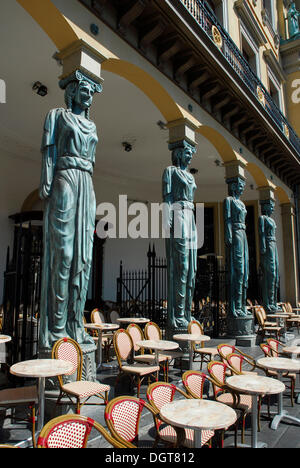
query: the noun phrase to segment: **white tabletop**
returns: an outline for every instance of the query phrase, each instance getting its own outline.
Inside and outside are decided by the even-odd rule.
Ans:
[[[115,330],[119,329],[119,325],[115,324],[102,323],[100,324],[93,323],[91,324],[84,324],[84,328],[96,330],[101,330],[106,331]]]
[[[216,430],[226,428],[232,425],[237,419],[237,415],[235,411],[227,405],[217,402],[208,400],[196,399],[185,399],[183,400],[177,400],[163,406],[160,412],[161,417],[168,423],[183,428],[187,428],[197,430]]]
[[[0,344],[2,344],[10,342],[13,339],[10,336],[6,335],[0,335]]]
[[[286,347],[282,349],[282,352],[288,354],[293,354],[297,355],[300,354],[300,346],[288,346],[290,347]]]
[[[129,318],[119,318],[116,320],[120,323],[127,323],[144,324],[150,322],[150,319],[144,318],[131,318],[127,317]]]
[[[281,382],[275,379],[267,377],[256,375],[235,375],[227,378],[226,383],[229,387],[235,390],[244,394],[255,395],[273,395],[281,393],[285,390],[285,385]]]
[[[34,378],[59,376],[71,372],[74,368],[74,364],[68,361],[61,360],[43,359],[36,359],[38,360],[25,361],[15,364],[10,368],[10,373],[17,376],[22,377],[30,377]]]
[[[298,361],[286,358],[270,357],[265,357],[267,358],[262,358],[257,360],[257,363],[263,367],[268,369],[271,370],[285,372],[283,371],[294,372],[299,372],[300,370],[300,361]]]
[[[179,347],[178,343],[173,342],[164,340],[144,340],[142,341],[138,341],[136,344],[140,347],[147,349],[151,349],[159,351],[173,350],[178,348]]]
[[[173,339],[180,341],[190,341],[194,342],[196,341],[203,342],[208,341],[211,339],[210,337],[205,335],[187,334],[176,334],[178,335],[173,335]]]

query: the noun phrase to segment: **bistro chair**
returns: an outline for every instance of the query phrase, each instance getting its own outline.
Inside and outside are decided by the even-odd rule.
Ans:
[[[281,348],[287,346],[283,343],[277,340],[271,338],[267,339],[267,340],[268,350],[265,346],[264,350],[261,346],[261,348],[264,352],[266,357],[278,357],[282,356],[286,357],[285,353],[281,353]],[[287,372],[287,373],[283,374],[283,377],[288,379],[290,381],[290,385],[287,387],[290,388],[290,397],[292,406],[294,406],[295,391],[296,381],[296,374]],[[269,375],[274,377],[278,377],[278,375],[276,371],[271,371],[269,370],[267,371]]]
[[[148,322],[145,327],[144,331],[145,337],[148,340],[162,340],[162,332],[160,328],[156,323],[152,322]],[[182,372],[182,360],[184,353],[181,351],[164,351],[164,356],[167,356],[168,360],[167,371],[167,381],[168,379],[168,370],[170,361],[177,359],[181,360],[180,361],[180,368]]]
[[[154,421],[156,426],[157,435],[154,445],[155,448],[160,440],[166,445],[176,447],[178,443],[178,434],[174,427],[165,423],[159,418],[158,414],[163,406],[173,401],[176,393],[177,392],[185,398],[191,398],[189,395],[174,385],[166,382],[157,382],[150,385],[147,390],[147,398],[149,403],[154,409],[156,413],[154,417]],[[186,448],[194,448],[194,431],[190,429],[184,429],[184,434],[183,441],[179,442]],[[202,446],[208,443],[214,435],[214,431],[204,430],[201,438],[202,442]]]
[[[109,357],[110,349],[113,343],[113,333],[107,333],[107,332],[102,334],[102,345],[104,350],[104,354],[107,362],[109,361]],[[105,316],[103,312],[99,311],[99,309],[94,309],[91,313],[91,323],[98,324],[106,323]],[[98,340],[98,334],[96,330],[92,330],[94,340],[97,344]]]
[[[156,363],[154,354],[145,354],[144,349],[138,346],[137,342],[145,339],[142,329],[136,324],[128,324],[127,331],[131,337],[133,342],[134,348],[134,361],[142,363],[147,364],[155,365]],[[167,375],[168,357],[163,355],[159,355],[159,364],[163,367],[164,379],[167,381],[168,376]],[[141,353],[138,355],[135,353]]]
[[[147,403],[142,399],[129,396],[120,396],[112,400],[107,404],[104,415],[107,426],[112,436],[122,444],[130,444],[134,447],[140,447],[139,440],[139,426],[142,414],[144,409],[148,410],[155,417],[157,413],[152,406]]]
[[[31,423],[32,439],[34,449],[36,446],[35,432],[36,422],[36,407],[38,404],[38,392],[36,386],[26,386],[22,387],[0,390],[0,408],[12,410],[21,407],[25,407],[29,412],[28,416],[21,418],[19,415],[18,417],[12,414],[8,415],[1,416],[0,419],[10,419],[18,421],[25,421]]]
[[[211,361],[208,365],[208,371],[210,375],[213,386],[214,396],[216,401],[223,403],[241,412],[242,420],[242,434],[241,439],[244,444],[245,426],[245,420],[247,415],[251,413],[252,405],[252,401],[251,396],[247,395],[240,394],[235,392],[226,385],[226,372],[229,366],[223,362]],[[237,424],[236,422],[235,431],[235,443],[237,443]]]
[[[205,374],[199,371],[189,370],[184,373],[182,377],[182,381],[186,391],[188,395],[195,399],[202,399],[203,397],[205,383],[210,381],[209,377]]]
[[[52,351],[52,358],[55,359],[67,360],[73,363],[73,369],[66,376],[68,376],[70,380],[66,383],[64,381],[64,376],[58,376],[58,378],[60,389],[60,393],[56,404],[59,405],[63,397],[68,397],[72,404],[76,406],[76,413],[80,414],[81,407],[86,404],[91,405],[98,405],[101,403],[87,403],[90,398],[95,396],[104,401],[102,405],[107,403],[108,399],[108,394],[110,390],[110,386],[96,382],[82,380],[83,358],[81,348],[77,342],[70,338],[62,338],[54,344]],[[75,397],[76,402],[72,401]],[[71,381],[72,378],[76,380]]]
[[[110,323],[114,324],[118,324],[120,323],[116,320],[120,318],[120,314],[116,310],[112,310],[111,312],[110,310],[109,317]]]
[[[254,359],[249,355],[243,352],[239,349],[236,346],[225,343],[221,344],[220,343],[217,347],[218,353],[222,361],[223,362],[228,365],[227,358],[228,355],[234,353],[239,354],[245,358],[250,366],[253,367],[249,370],[252,371],[256,368],[256,364]],[[232,370],[229,366],[226,372],[226,375],[232,375]]]
[[[38,448],[71,449],[86,448],[90,434],[93,429],[97,431],[109,444],[115,448],[135,448],[131,443],[122,443],[113,437],[111,435],[102,425],[90,418],[79,415],[63,415],[49,421],[42,430],[38,439]]]
[[[216,347],[204,347],[204,342],[201,343],[199,348],[199,342],[192,342],[193,352],[193,360],[195,361],[196,354],[201,356],[201,361],[200,370],[202,370],[203,364],[205,362],[207,363],[214,359],[215,357],[218,353],[218,351]],[[199,322],[195,320],[193,320],[189,323],[188,328],[188,334],[204,335],[204,333],[203,328]]]
[[[0,444],[0,449],[4,448],[5,449],[19,449],[20,447],[8,444]]]
[[[267,332],[270,336],[275,334],[276,337],[279,341],[279,336],[280,332],[284,329],[282,327],[275,325],[277,324],[272,322],[271,321],[272,325],[267,325],[267,321],[266,321],[264,312],[262,310],[261,306],[256,306],[254,310],[255,311],[255,315],[258,323],[258,333],[260,333],[261,331],[263,341]]]
[[[153,377],[157,382],[158,378],[159,366],[152,366],[145,364],[127,364],[128,360],[132,362],[134,354],[134,344],[131,336],[126,330],[122,329],[118,329],[114,334],[113,340],[115,352],[117,357],[119,368],[119,373],[116,384],[119,380],[122,374],[126,374],[129,375],[133,383],[137,380],[137,396],[140,397],[140,390],[142,382],[145,377]]]
[[[257,367],[255,363],[255,362],[249,360],[246,356],[241,354],[237,352],[236,352],[231,353],[226,355],[226,360],[230,367],[232,369],[235,374],[242,375],[252,374],[253,375],[258,375],[256,374],[258,373],[253,370]],[[244,365],[252,367],[251,368],[250,370],[245,370]]]

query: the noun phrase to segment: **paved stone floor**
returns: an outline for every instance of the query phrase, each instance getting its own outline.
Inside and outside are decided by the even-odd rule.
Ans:
[[[261,414],[261,432],[257,434],[259,441],[267,443],[269,448],[300,448],[300,425],[294,423],[282,421],[276,431],[270,429],[270,420],[267,415]],[[7,443],[16,445],[30,437],[30,429],[23,423],[11,423],[10,418],[1,423],[0,430],[0,443]],[[124,395],[134,395],[135,393],[130,389],[129,380],[127,377],[122,378],[118,386],[116,386],[117,371],[107,370],[98,375],[98,379],[103,383],[108,383],[111,387],[110,399],[115,396]],[[152,415],[145,411],[141,418],[140,429],[140,443],[143,447],[151,448],[154,440],[154,427]],[[84,406],[81,414],[91,417],[100,423],[105,426],[104,415],[104,406]],[[284,408],[292,415],[300,418],[300,405],[295,402],[293,408],[289,396],[289,390],[287,389],[284,395]],[[109,448],[108,443],[93,430],[89,440],[89,448]],[[181,381],[181,371],[178,369],[171,368],[170,373],[170,381],[181,388],[183,388]],[[255,358],[262,357],[263,353],[258,345],[251,348],[244,348],[245,352],[251,355]],[[234,434],[233,430],[228,430],[225,435],[225,448],[231,447],[234,441]],[[246,438],[245,442],[250,444],[251,440],[251,417],[248,416],[246,422]],[[49,420],[54,416],[55,407],[53,400],[49,400],[50,395],[46,395],[47,399],[47,407],[51,409],[51,414],[46,415]],[[276,396],[271,401],[271,411],[276,413],[277,405]],[[227,340],[222,339],[220,340],[210,340],[210,346],[214,346],[222,342],[231,342]],[[3,374],[0,374],[0,385],[3,389],[7,382]],[[147,385],[143,385],[141,392],[141,398],[146,399],[145,393]],[[193,368],[199,370],[200,366],[199,362],[194,362]],[[262,407],[262,413],[266,412],[267,408],[265,401]],[[297,386],[300,393],[300,381],[297,375]],[[209,392],[209,397],[212,398],[212,390],[210,387]],[[206,372],[206,367],[204,366],[202,371]],[[64,412],[72,411],[66,408]],[[241,432],[239,429],[239,443]]]

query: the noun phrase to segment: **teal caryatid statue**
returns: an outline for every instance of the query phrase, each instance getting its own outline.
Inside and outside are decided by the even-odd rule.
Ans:
[[[249,271],[249,255],[245,221],[246,220],[247,212],[245,205],[240,199],[245,187],[245,182],[240,176],[227,180],[229,192],[229,196],[224,200],[224,220],[225,224],[224,228],[226,251],[226,263],[228,290],[229,316],[236,318],[249,315],[246,305]]]
[[[279,266],[278,253],[276,241],[276,224],[271,216],[274,210],[275,204],[274,200],[268,200],[264,201],[261,201],[261,208],[262,214],[259,218],[260,255],[262,276],[262,292],[263,306],[268,313],[277,311],[277,295],[279,284]]]
[[[51,110],[46,117],[41,151],[43,156],[40,189],[40,199],[45,200],[44,223],[44,250],[41,299],[40,348],[51,348],[56,341],[64,337],[70,337],[80,344],[94,343],[92,338],[84,332],[83,317],[90,275],[95,225],[96,203],[92,179],[98,138],[95,124],[89,118],[89,112],[95,92],[101,92],[101,86],[78,71],[60,83],[61,88],[65,90],[65,101],[68,109],[60,108]]]
[[[300,36],[299,20],[300,14],[297,10],[296,7],[295,2],[291,2],[287,15],[288,23],[289,39],[297,37],[295,36]]]
[[[173,165],[165,169],[163,176],[163,199],[168,208],[167,222],[170,229],[170,236],[166,240],[166,249],[168,280],[168,326],[174,329],[187,329],[189,323],[191,319],[192,302],[194,293],[197,268],[197,233],[194,215],[194,194],[197,187],[193,175],[188,171],[188,167],[196,150],[194,146],[185,141],[170,146],[172,153],[172,161]]]

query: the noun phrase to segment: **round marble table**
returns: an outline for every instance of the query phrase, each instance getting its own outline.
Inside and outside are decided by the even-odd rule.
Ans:
[[[173,335],[173,339],[177,341],[188,341],[189,345],[189,369],[192,370],[193,362],[193,342],[205,342],[210,340],[211,338],[210,337],[205,335],[189,334],[176,334],[178,335]]]
[[[124,317],[126,318],[118,318],[117,321],[118,322],[122,324],[122,323],[126,324],[130,324],[131,323],[139,325],[143,325],[151,321],[150,320],[150,319],[145,318],[141,318],[135,317],[137,318]]]
[[[286,358],[270,357],[265,358],[261,358],[257,360],[257,364],[269,370],[276,371],[278,375],[279,380],[282,381],[282,375],[287,372],[298,373],[300,372],[300,361],[298,361]],[[274,418],[272,422],[271,427],[275,431],[278,427],[278,426],[282,419],[286,419],[300,424],[300,419],[292,416],[286,411],[283,408],[283,395],[281,392],[278,397],[278,414]]]
[[[179,347],[178,343],[172,342],[173,341],[159,340],[141,340],[143,341],[138,341],[136,344],[140,347],[146,349],[154,350],[155,352],[155,357],[156,365],[160,366],[159,365],[159,352],[175,350]]]
[[[201,448],[201,436],[202,430],[218,430],[228,428],[237,421],[237,414],[233,409],[226,405],[218,402],[200,399],[185,399],[183,400],[177,400],[163,406],[160,411],[160,416],[165,422],[174,426],[186,429],[191,429],[195,431],[194,444],[194,448]]]
[[[13,339],[10,336],[6,335],[0,335],[0,345],[6,343],[10,342]]]
[[[91,324],[84,324],[84,328],[88,329],[95,330],[98,332],[98,344],[97,349],[98,359],[97,370],[101,370],[103,368],[102,359],[102,350],[103,332],[114,331],[118,329],[119,329],[119,325],[115,324],[111,324],[105,323],[97,324],[93,323]]]
[[[258,397],[264,395],[274,395],[282,393],[285,389],[285,385],[281,382],[275,379],[257,375],[253,375],[235,375],[227,378],[226,383],[228,386],[239,393],[244,394],[251,395],[252,399],[252,410],[251,414],[252,422],[252,437],[251,448],[264,448],[268,446],[263,443],[258,443],[257,436],[258,403]]]
[[[37,426],[38,433],[43,428],[44,424],[45,402],[45,379],[51,377],[58,376],[70,373],[74,368],[74,364],[68,361],[47,359],[39,359],[35,360],[25,361],[12,365],[10,369],[10,373],[16,376],[26,378],[38,378],[39,410],[39,414]]]

